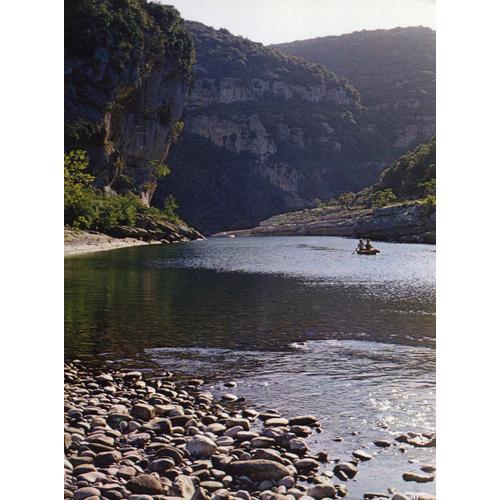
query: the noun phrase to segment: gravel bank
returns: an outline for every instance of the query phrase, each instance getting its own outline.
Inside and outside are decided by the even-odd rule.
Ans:
[[[339,498],[348,496],[348,482],[356,477],[360,463],[373,458],[362,450],[356,450],[350,462],[331,461],[326,452],[311,453],[305,438],[321,430],[320,422],[312,415],[286,417],[271,409],[259,413],[245,405],[244,399],[232,393],[237,391],[234,383],[227,382],[228,391],[218,399],[203,389],[203,380],[175,380],[172,373],[162,373],[146,378],[141,372],[91,371],[76,360],[65,365],[65,423],[64,438],[65,460],[65,483],[64,498],[95,500],[99,498],[141,500],[182,499],[241,499],[281,500]],[[395,500],[433,500],[433,496],[428,494],[374,493],[366,492],[364,499],[391,498]],[[435,446],[435,436],[405,435],[399,440],[422,446]],[[429,469],[412,481],[434,480],[434,470]]]

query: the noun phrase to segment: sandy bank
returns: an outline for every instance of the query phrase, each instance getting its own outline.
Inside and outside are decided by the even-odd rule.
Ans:
[[[99,233],[68,230],[64,230],[64,256],[70,256],[84,254],[94,252],[104,251],[127,247],[143,245],[156,244],[160,243],[154,241],[150,243],[142,240],[131,238],[115,238]]]

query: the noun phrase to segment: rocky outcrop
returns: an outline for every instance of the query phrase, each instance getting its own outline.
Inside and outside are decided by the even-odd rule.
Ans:
[[[96,177],[96,185],[108,191],[133,191],[147,204],[151,201],[162,166],[166,159],[172,142],[178,133],[180,119],[191,82],[191,66],[194,55],[193,43],[177,11],[171,7],[134,0],[105,0],[97,4],[75,0],[65,2],[65,103],[66,150],[82,148],[89,152],[92,172]]]
[[[225,236],[232,234],[239,236],[336,236],[369,238],[379,240],[420,243],[435,243],[436,214],[435,208],[415,202],[376,208],[368,208],[346,209],[334,207],[330,207],[307,210],[274,216],[262,222],[255,228],[248,230],[219,233],[214,236]]]
[[[183,223],[175,223],[159,218],[141,216],[137,219],[135,227],[117,225],[119,226],[113,226],[106,230],[106,234],[116,238],[132,238],[147,241],[161,241],[166,243],[204,239],[203,235],[193,228],[189,227]]]

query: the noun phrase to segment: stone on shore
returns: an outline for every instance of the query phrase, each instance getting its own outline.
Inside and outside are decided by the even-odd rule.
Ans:
[[[330,498],[336,498],[336,490],[334,486],[329,484],[318,484],[311,487],[307,490],[307,496],[311,497],[315,499]]]
[[[358,471],[356,466],[349,462],[343,462],[336,464],[333,470],[334,474],[340,479],[346,480],[344,478],[350,479],[354,478]]]
[[[290,475],[289,470],[283,465],[275,461],[269,460],[258,459],[254,460],[238,461],[230,463],[230,471],[233,476],[244,476],[249,478],[255,482],[261,482],[267,480],[279,480]]]
[[[217,446],[215,442],[211,439],[205,436],[197,435],[189,440],[186,447],[187,451],[194,457],[209,457],[217,452]]]
[[[410,472],[405,472],[402,476],[405,481],[411,481],[419,483],[423,483],[430,482],[434,481],[435,477],[433,475],[425,474],[421,474]]]
[[[391,442],[386,440],[377,440],[372,443],[376,446],[382,448],[386,448],[391,446]]]
[[[300,416],[294,417],[289,419],[289,425],[293,426],[294,425],[298,425],[313,426],[318,425],[318,421],[317,418],[311,415],[306,415],[304,416]]]
[[[164,489],[162,483],[154,476],[150,474],[142,474],[127,482],[126,485],[127,489],[133,493],[142,494],[148,494],[155,495],[164,493]]]
[[[132,417],[146,422],[152,419],[155,415],[155,410],[154,406],[148,405],[150,404],[141,403],[133,406],[131,413]]]
[[[363,450],[358,450],[360,449],[356,450],[351,454],[356,458],[357,458],[362,461],[367,461],[372,459],[373,457],[369,454]]]
[[[100,497],[100,492],[97,488],[91,487],[82,487],[84,488],[77,489],[73,494],[73,499],[76,500],[83,500],[88,498],[94,496]]]

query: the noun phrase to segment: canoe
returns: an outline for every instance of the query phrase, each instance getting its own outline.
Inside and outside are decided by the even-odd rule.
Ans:
[[[375,255],[381,252],[377,249],[371,248],[373,249],[367,250],[356,250],[357,254],[362,255]]]

